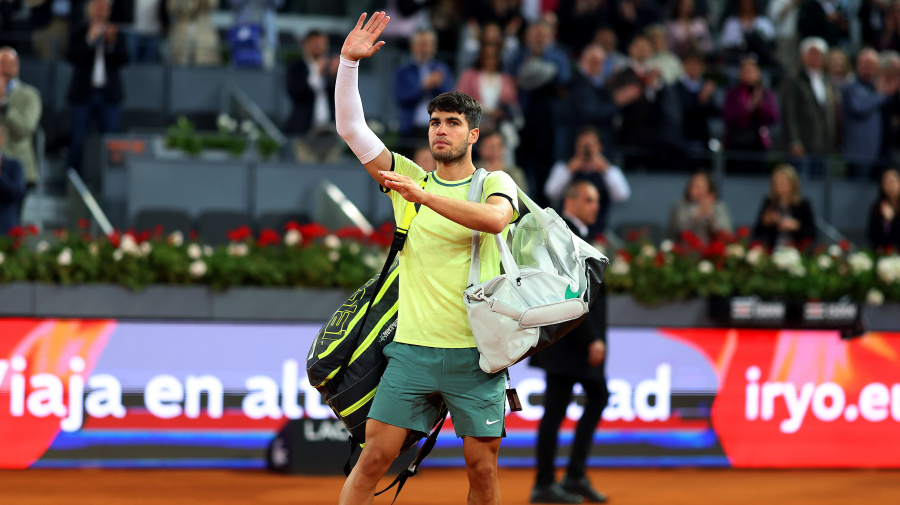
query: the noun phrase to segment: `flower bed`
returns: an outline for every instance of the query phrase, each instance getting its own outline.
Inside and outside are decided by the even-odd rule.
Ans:
[[[8,237],[0,238],[0,283],[23,281],[62,284],[117,284],[136,289],[149,285],[206,285],[217,291],[236,286],[334,288],[357,289],[381,268],[394,231],[388,226],[367,235],[352,227],[332,232],[317,224],[289,224],[283,233],[266,229],[256,236],[246,227],[229,232],[229,244],[213,247],[199,243],[195,236],[184,237],[181,233],[162,234],[161,230],[119,233],[106,237],[91,237],[85,233],[86,223],[79,232],[58,232],[53,241],[37,240],[35,228],[15,228]],[[608,253],[612,262],[605,276],[609,292],[629,295],[639,302],[650,305],[707,296],[756,296],[770,300],[838,300],[846,297],[878,306],[886,301],[900,302],[900,257],[892,251],[850,251],[849,244],[819,247],[806,254],[790,246],[771,251],[749,240],[747,229],[741,228],[736,236],[724,233],[709,245],[686,233],[679,242],[664,241],[658,248],[642,237],[632,237],[624,249]]]

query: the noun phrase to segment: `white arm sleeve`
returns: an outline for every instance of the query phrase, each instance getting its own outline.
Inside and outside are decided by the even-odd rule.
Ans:
[[[622,171],[618,166],[610,165],[606,172],[602,175],[609,194],[611,202],[624,202],[630,198],[630,187]]]
[[[565,189],[573,177],[566,163],[562,161],[557,161],[553,166],[549,175],[544,185],[544,192],[547,198],[551,200],[557,201],[562,199]]]
[[[359,62],[345,59],[341,57],[335,85],[335,116],[337,132],[345,141],[361,163],[365,164],[375,159],[385,148],[383,143],[368,126],[365,120],[363,107],[358,88],[358,68]]]

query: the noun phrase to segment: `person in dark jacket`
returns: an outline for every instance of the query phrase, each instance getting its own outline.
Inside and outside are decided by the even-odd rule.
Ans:
[[[0,235],[6,235],[11,229],[19,224],[19,211],[26,192],[26,183],[22,164],[15,159],[0,154]],[[0,130],[0,148],[4,142],[2,130]]]
[[[869,214],[868,229],[868,237],[872,248],[883,249],[889,248],[900,249],[900,205],[900,172],[895,168],[888,168],[882,175],[878,198],[873,204]]]
[[[285,128],[285,133],[296,135],[305,135],[315,127],[329,126],[333,129],[334,115],[334,83],[337,70],[336,58],[328,58],[328,38],[324,32],[313,30],[308,33],[303,40],[304,57],[292,62],[286,73],[287,89],[292,102],[292,109]]]
[[[800,182],[796,171],[791,165],[781,164],[776,167],[772,173],[769,192],[760,209],[754,230],[754,236],[770,249],[782,246],[794,245],[798,248],[803,249],[812,244],[816,237],[815,219],[810,203],[801,197]]]
[[[71,107],[72,129],[68,159],[69,166],[80,171],[83,146],[91,123],[96,119],[101,133],[115,132],[118,128],[123,97],[123,88],[119,69],[129,61],[124,38],[119,35],[117,25],[110,23],[110,0],[92,0],[88,6],[88,23],[71,33],[66,56],[73,67],[73,74],[69,85],[67,97]]]
[[[586,463],[592,443],[593,435],[609,398],[605,369],[606,355],[606,298],[601,286],[600,295],[582,323],[563,338],[530,358],[530,365],[542,368],[546,371],[545,411],[539,426],[537,442],[537,472],[536,483],[531,496],[531,503],[580,503],[583,499],[588,502],[601,503],[607,500],[607,496],[593,488],[586,474]],[[590,181],[579,180],[570,184],[566,192],[562,215],[570,229],[584,239],[588,239],[588,228],[596,218],[600,207],[599,192]],[[560,483],[555,482],[554,460],[557,452],[559,428],[565,417],[575,383],[580,383],[587,397],[583,413],[577,424],[573,441],[566,475]]]
[[[705,63],[699,53],[689,51],[682,60],[682,64],[685,70],[685,74],[673,87],[681,109],[683,143],[681,149],[685,157],[685,163],[691,168],[706,161],[706,155],[709,151],[709,143],[711,136],[709,123],[712,118],[717,116],[721,113],[713,98],[718,88],[713,80],[704,80]]]

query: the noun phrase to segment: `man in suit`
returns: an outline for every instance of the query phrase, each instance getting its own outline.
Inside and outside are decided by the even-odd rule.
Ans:
[[[586,474],[586,464],[594,433],[609,398],[605,372],[606,344],[606,304],[605,291],[601,290],[600,295],[582,323],[562,339],[531,358],[530,365],[546,369],[545,411],[539,426],[537,444],[537,478],[531,497],[531,503],[580,503],[583,499],[588,502],[603,503],[608,497],[593,488]],[[570,229],[584,239],[588,238],[588,230],[596,218],[600,208],[600,193],[590,181],[576,180],[567,187],[562,216]],[[575,383],[580,383],[587,397],[582,416],[577,422],[566,475],[560,483],[555,483],[554,460],[557,452],[559,428],[565,417]]]
[[[416,136],[417,130],[427,131],[429,117],[426,106],[431,99],[442,93],[453,90],[453,78],[449,66],[445,63],[435,59],[437,44],[436,33],[428,30],[422,30],[413,34],[410,45],[412,59],[396,69],[394,77],[394,96],[397,102],[399,118],[399,134],[406,136]]]
[[[286,133],[294,135],[304,135],[314,128],[333,125],[334,119],[334,85],[337,68],[337,59],[328,59],[328,39],[325,33],[312,29],[303,40],[303,58],[295,61],[289,66],[286,76],[288,92],[292,102],[292,110],[284,129]]]
[[[0,127],[6,139],[2,149],[3,153],[20,161],[24,168],[27,185],[29,190],[35,186],[39,178],[33,140],[42,115],[42,101],[39,91],[34,87],[21,81],[19,77],[19,60],[17,52],[9,47],[2,47],[0,51]]]
[[[83,146],[92,121],[97,120],[101,133],[115,132],[118,128],[123,97],[123,89],[119,69],[129,61],[124,37],[119,36],[117,25],[109,23],[110,11],[110,0],[91,0],[88,6],[88,23],[71,33],[66,57],[73,67],[73,74],[69,85],[67,97],[70,103],[72,118],[72,131],[68,156],[68,165],[81,172]]]
[[[796,76],[785,80],[781,92],[781,100],[783,111],[784,141],[801,172],[806,174],[819,176],[824,173],[825,157],[832,152],[837,143],[837,102],[835,92],[831,84],[824,76],[824,58],[828,51],[828,46],[824,39],[816,37],[810,37],[803,40],[800,45],[802,68]]]
[[[673,86],[681,108],[683,145],[682,152],[686,154],[684,164],[693,165],[692,157],[706,153],[709,149],[708,145],[711,137],[709,124],[711,119],[721,113],[715,103],[714,97],[717,87],[715,82],[711,80],[704,80],[705,63],[701,55],[695,52],[689,52],[682,58],[682,64],[685,70],[685,75]],[[692,166],[682,168],[694,168]]]
[[[25,194],[25,179],[20,161],[0,153],[0,235],[7,235],[12,228],[19,225],[19,210]],[[2,131],[0,131],[0,148],[2,148],[4,140]]]

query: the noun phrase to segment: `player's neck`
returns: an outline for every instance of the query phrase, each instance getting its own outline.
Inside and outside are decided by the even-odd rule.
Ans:
[[[470,176],[475,172],[475,168],[471,158],[471,153],[470,153],[456,161],[447,163],[438,161],[437,163],[436,174],[439,179],[447,181],[453,181],[462,180]]]

